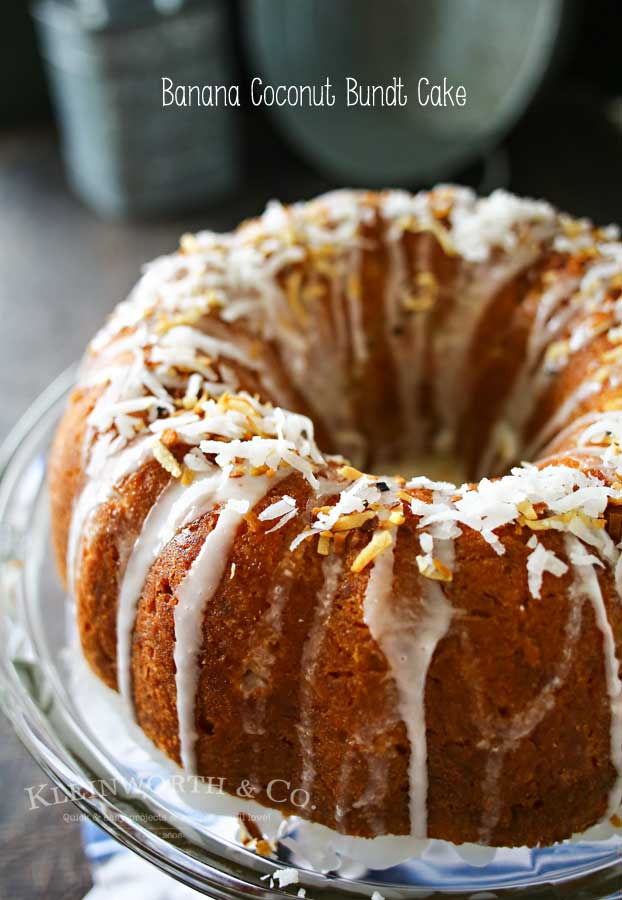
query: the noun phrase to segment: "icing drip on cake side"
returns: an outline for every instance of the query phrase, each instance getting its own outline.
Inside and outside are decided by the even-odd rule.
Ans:
[[[174,528],[173,511],[175,506],[184,495],[184,487],[178,482],[173,480],[164,489],[151,508],[136,539],[125,568],[119,591],[116,628],[117,640],[117,681],[119,692],[126,702],[129,710],[133,712],[133,706],[131,694],[131,640],[135,621],[137,605],[151,566],[158,556]]]
[[[268,491],[274,482],[266,477],[255,477],[221,481],[214,495],[214,503],[222,504],[216,524],[205,539],[199,553],[176,591],[177,600],[174,612],[175,634],[174,660],[176,668],[175,678],[181,762],[185,772],[196,774],[195,746],[197,738],[195,719],[196,698],[199,676],[199,654],[202,648],[204,613],[210,599],[216,591],[223,576],[235,536],[244,516]]]
[[[385,287],[384,308],[385,339],[390,349],[395,370],[403,431],[399,439],[401,443],[399,454],[407,450],[411,453],[420,452],[425,435],[421,425],[420,397],[422,380],[426,362],[425,353],[428,316],[436,298],[434,277],[430,270],[431,241],[425,239],[414,263],[416,274],[414,282],[409,273],[404,233],[394,225],[386,228],[384,240],[388,256],[388,268]],[[421,280],[423,276],[427,278],[424,295],[420,298],[411,296],[417,293],[417,277]],[[408,312],[403,305],[409,301],[416,307]]]
[[[566,544],[568,555],[574,566],[575,579],[574,590],[592,604],[596,624],[602,634],[606,684],[610,708],[610,753],[612,766],[617,776],[610,792],[607,816],[613,815],[619,808],[622,801],[622,681],[620,677],[620,665],[616,652],[616,644],[611,624],[609,620],[597,572],[597,566],[604,568],[602,561],[596,556],[587,552],[584,544],[575,535],[566,535]]]
[[[131,642],[138,604],[149,570],[162,551],[178,530],[213,508],[222,489],[223,477],[221,470],[214,467],[213,473],[204,475],[189,486],[174,480],[166,487],[151,509],[136,540],[126,567],[119,594],[117,621],[117,659],[119,691],[126,702],[129,710],[133,710],[131,690]]]
[[[116,484],[125,477],[136,471],[150,455],[150,449],[146,441],[141,440],[117,454],[106,458],[99,467],[91,466],[87,469],[87,481],[82,491],[74,503],[68,539],[67,556],[67,577],[69,588],[75,597],[80,573],[80,550],[87,533],[89,521],[99,507],[109,499]]]
[[[375,562],[368,581],[364,603],[364,619],[372,635],[385,655],[398,692],[398,710],[405,725],[410,745],[409,782],[410,790],[409,801],[411,832],[416,839],[427,838],[427,792],[428,788],[425,704],[425,689],[428,670],[437,646],[448,631],[453,613],[452,608],[439,584],[426,578],[420,578],[421,596],[421,610],[414,614],[403,601],[397,604],[392,594],[394,563],[394,548],[392,544]],[[452,562],[452,547],[449,541],[443,553],[448,564]]]
[[[501,814],[503,795],[502,775],[507,756],[524,740],[530,736],[554,706],[557,693],[567,680],[581,631],[582,612],[583,604],[582,598],[575,595],[569,601],[570,607],[566,623],[563,647],[555,675],[547,682],[534,700],[525,709],[520,711],[508,722],[503,722],[497,730],[490,731],[483,722],[481,726],[488,752],[484,781],[482,786],[483,814],[479,832],[479,841],[486,846],[490,843]]]
[[[598,245],[603,257],[588,258],[581,278],[563,273],[540,295],[529,333],[525,357],[479,462],[481,472],[489,471],[495,464],[516,461],[524,441],[524,429],[553,380],[565,368],[575,354],[606,331],[613,343],[619,340],[618,332],[622,318],[621,302],[612,300],[608,294],[612,281],[622,273],[622,244],[605,242]],[[612,363],[615,356],[615,351],[601,359],[604,365],[590,367],[536,434],[531,436],[527,445],[522,451],[529,457],[539,453],[546,443],[551,441],[584,403],[607,387],[614,388],[620,384],[620,377]],[[503,449],[507,432],[513,435],[514,458],[504,458]],[[558,235],[553,243],[555,248],[567,252],[568,246]]]

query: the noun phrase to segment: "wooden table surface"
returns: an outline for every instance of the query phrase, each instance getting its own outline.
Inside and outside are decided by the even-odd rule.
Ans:
[[[207,211],[156,224],[128,225],[100,222],[71,195],[66,186],[54,136],[49,130],[0,134],[0,387],[0,440],[34,398],[64,368],[79,357],[86,342],[115,302],[124,296],[134,282],[142,262],[174,247],[181,232],[202,227],[223,229],[260,210],[270,195],[286,199],[309,196],[325,187],[325,183],[290,161],[276,165],[269,152],[254,168],[249,182],[234,200]],[[517,192],[546,197],[575,213],[589,214],[600,222],[622,221],[622,180],[619,176],[622,142],[619,131],[608,125],[591,98],[552,99],[531,113],[507,143],[512,187]],[[88,869],[82,857],[78,824],[64,821],[69,808],[64,806],[29,811],[26,787],[41,784],[45,778],[14,737],[5,719],[0,716],[0,900],[31,900],[37,898],[72,900],[83,896],[90,883]]]

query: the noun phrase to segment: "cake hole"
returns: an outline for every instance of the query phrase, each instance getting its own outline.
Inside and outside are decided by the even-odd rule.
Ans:
[[[459,485],[467,481],[467,472],[462,460],[457,455],[440,453],[422,453],[409,456],[400,457],[391,466],[392,470],[388,474],[401,476],[408,479],[424,475],[434,481],[449,482]]]

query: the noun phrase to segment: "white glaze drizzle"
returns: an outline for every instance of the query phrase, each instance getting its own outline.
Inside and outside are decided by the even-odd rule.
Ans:
[[[622,801],[622,689],[613,633],[608,619],[595,565],[603,565],[598,558],[588,554],[583,543],[572,534],[566,534],[564,539],[568,558],[572,566],[573,579],[569,596],[570,609],[565,629],[565,640],[555,675],[548,681],[533,702],[519,712],[497,732],[484,728],[489,751],[482,793],[484,800],[484,811],[478,840],[485,845],[489,843],[499,820],[502,803],[501,779],[507,754],[532,733],[554,706],[556,695],[568,678],[575,649],[581,633],[582,611],[586,599],[592,605],[597,626],[602,632],[607,689],[611,711],[610,737],[611,759],[617,776],[609,797],[607,817],[617,811]],[[616,574],[620,564],[619,558],[615,570]]]
[[[477,329],[502,288],[538,258],[539,246],[520,247],[511,258],[504,257],[487,265],[484,278],[480,268],[464,267],[452,288],[453,302],[447,313],[442,326],[434,336],[434,357],[441,361],[442,376],[435,379],[435,407],[441,423],[442,433],[450,447],[455,447],[458,437],[454,432],[465,410],[469,392],[464,388],[469,382],[469,355]]]
[[[565,539],[567,552],[573,564],[575,577],[574,588],[589,600],[593,608],[596,624],[602,634],[607,693],[610,706],[610,748],[611,762],[617,776],[610,792],[607,816],[613,815],[619,808],[622,801],[622,681],[620,677],[620,666],[616,651],[616,643],[611,624],[608,618],[607,611],[595,566],[603,564],[598,558],[586,552],[585,546],[573,535],[566,535]],[[616,574],[618,570],[617,564],[612,573]]]
[[[495,728],[483,724],[482,729],[488,752],[484,780],[482,787],[483,814],[479,832],[479,842],[485,845],[489,844],[500,817],[502,806],[502,795],[501,780],[504,766],[508,753],[514,749],[519,742],[530,736],[554,706],[556,694],[566,681],[570,671],[574,651],[581,633],[583,599],[574,594],[569,599],[570,608],[565,627],[564,643],[555,674],[545,685],[533,701],[525,708],[516,713],[508,722],[504,721]]]
[[[342,263],[335,263],[328,287],[330,315],[325,323],[331,331],[324,336],[323,343],[318,349],[323,362],[321,366],[315,366],[319,375],[325,375],[326,379],[318,389],[320,397],[324,395],[323,385],[331,383],[332,402],[322,404],[322,414],[329,425],[337,445],[348,458],[353,460],[355,465],[363,464],[366,451],[366,440],[358,426],[349,376],[350,344],[348,329],[348,316],[345,274],[348,268]],[[317,404],[318,392],[312,401]]]
[[[90,519],[99,506],[109,499],[115,487],[122,479],[138,469],[151,452],[145,439],[139,439],[117,454],[106,458],[101,466],[90,466],[87,470],[87,480],[73,507],[68,539],[67,556],[67,579],[69,588],[75,597],[80,573],[80,548]]]
[[[409,276],[403,231],[394,227],[386,229],[385,243],[388,256],[388,266],[385,285],[385,337],[395,363],[395,374],[400,405],[401,445],[398,449],[398,455],[402,457],[407,453],[414,454],[420,452],[425,437],[420,414],[419,399],[422,377],[425,367],[425,340],[429,311],[411,312],[408,316],[402,307],[403,300],[409,289]],[[428,239],[424,244],[424,250],[415,267],[418,272],[428,271],[427,263],[431,243]]]
[[[574,412],[590,397],[602,390],[603,385],[589,378],[574,389],[542,427],[529,443],[527,450],[528,457],[533,459],[533,455],[554,440],[558,442],[563,439],[564,432],[570,431],[577,427],[577,421],[570,419]],[[595,414],[602,416],[602,410]],[[588,412],[587,417],[591,417]]]
[[[166,545],[174,536],[177,530],[211,509],[214,504],[216,495],[222,484],[223,473],[214,466],[211,473],[205,473],[189,486],[182,485],[180,481],[172,480],[154,503],[135,542],[125,570],[119,593],[117,617],[117,673],[119,690],[129,709],[133,713],[133,705],[131,693],[131,641],[138,604],[149,570]]]
[[[564,299],[568,297],[576,286],[576,280],[563,279],[544,291],[539,299],[534,317],[529,332],[524,359],[514,378],[514,382],[500,412],[478,463],[479,471],[490,472],[499,454],[499,434],[501,429],[508,428],[518,436],[533,408],[532,393],[537,393],[536,385],[530,385],[533,380],[540,386],[544,382],[545,374],[544,364],[534,377],[534,370],[541,358],[546,346],[556,338],[560,327],[555,312]]]
[[[363,311],[363,286],[361,278],[363,251],[358,246],[350,250],[350,264],[348,268],[349,274],[346,280],[345,287],[349,324],[349,332],[351,341],[354,369],[360,373],[368,358],[367,338],[364,326]]]
[[[425,691],[428,670],[438,644],[447,633],[453,614],[453,610],[438,582],[425,578],[420,578],[422,612],[414,616],[403,604],[393,609],[393,588],[394,544],[376,559],[368,580],[364,601],[364,620],[374,638],[385,655],[398,692],[398,710],[405,725],[410,745],[409,778],[409,803],[411,834],[418,839],[427,838],[427,794],[428,790]],[[442,543],[446,561],[451,563],[452,543],[442,541],[439,545],[439,553]]]
[[[619,302],[606,300],[606,291],[615,275],[619,275],[622,268],[622,244],[597,243],[598,249],[601,254],[590,261],[582,277],[562,275],[540,296],[534,318],[531,324],[525,357],[512,386],[479,463],[479,471],[489,472],[498,456],[500,434],[509,429],[514,433],[517,449],[522,442],[524,429],[552,378],[568,364],[571,356],[604,331],[620,323],[621,311]],[[589,372],[585,379],[556,410],[555,414],[530,441],[526,451],[529,456],[538,451],[546,440],[551,440],[579,405],[603,386]],[[564,350],[552,366],[545,351],[563,335],[567,335]],[[563,252],[569,252],[572,248],[567,246]]]
[[[234,539],[245,513],[242,508],[252,509],[276,482],[264,476],[251,476],[239,479],[222,479],[213,497],[214,504],[222,504],[216,524],[205,539],[197,556],[176,591],[177,601],[174,612],[175,636],[174,660],[176,668],[175,677],[181,763],[187,773],[196,773],[195,747],[197,736],[195,721],[196,698],[199,676],[198,659],[203,639],[203,623],[206,606],[218,587],[224,573]]]

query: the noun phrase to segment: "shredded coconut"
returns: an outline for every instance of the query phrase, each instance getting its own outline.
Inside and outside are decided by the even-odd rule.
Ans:
[[[541,598],[541,589],[544,572],[548,572],[559,578],[568,571],[568,565],[557,557],[553,552],[545,548],[537,539],[534,534],[526,545],[532,549],[527,562],[528,584],[531,595],[535,598]]]
[[[297,505],[295,500],[288,495],[283,495],[281,500],[277,501],[266,508],[260,513],[258,517],[260,521],[270,521],[278,518],[280,521],[268,531],[266,533],[268,534],[281,528],[295,516],[297,512]]]
[[[299,883],[299,873],[297,869],[293,868],[285,868],[276,871],[273,876],[281,888],[286,887],[290,885]]]

